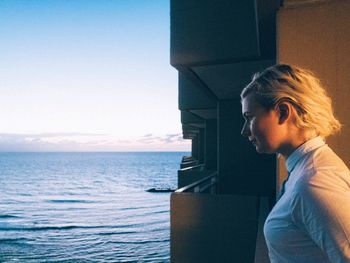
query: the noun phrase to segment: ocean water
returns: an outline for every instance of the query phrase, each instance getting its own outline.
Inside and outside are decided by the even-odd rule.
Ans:
[[[170,262],[170,230],[170,193],[150,193],[145,190],[153,187],[176,188],[177,182],[177,171],[182,156],[188,154],[181,152],[171,153],[0,153],[0,262]]]

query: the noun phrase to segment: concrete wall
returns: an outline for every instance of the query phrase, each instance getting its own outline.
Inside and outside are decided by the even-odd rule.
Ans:
[[[200,1],[194,0],[178,0],[176,1],[171,1],[171,64],[177,67],[179,66],[209,63],[216,61],[225,61],[245,57],[257,57],[260,51],[259,42],[257,31],[255,0],[234,1],[230,0],[215,1],[209,0],[204,0]],[[246,22],[244,27],[239,26],[243,20]]]
[[[258,224],[257,198],[246,196],[220,195],[194,194],[189,193],[185,194],[181,194],[173,193],[171,197],[171,261],[175,263],[212,263],[216,262],[225,263],[253,263],[254,261],[256,235]]]
[[[205,168],[209,170],[217,170],[217,119],[208,119],[207,121],[206,119],[205,138],[205,150],[204,148],[205,156]]]
[[[255,147],[245,138],[240,135],[243,123],[243,119],[241,115],[241,105],[240,100],[223,100],[219,102],[218,113],[218,156],[219,192],[225,194],[243,194],[252,195],[273,196],[275,193],[275,155],[263,155],[256,153]]]
[[[204,127],[190,120],[182,120],[184,137],[192,138],[192,155],[203,163],[206,170],[218,170],[218,181],[217,194],[173,194],[171,200],[171,262],[254,262],[257,225],[258,221],[256,200],[263,196],[273,199],[275,190],[276,164],[274,155],[258,155],[254,148],[240,133],[243,122],[241,114],[240,91],[250,80],[253,73],[275,63],[276,59],[275,30],[275,16],[280,0],[222,0],[218,1],[208,0],[171,0],[171,63],[179,72],[179,109],[195,115],[204,121]],[[189,175],[178,171],[181,183],[187,183],[201,173]],[[263,217],[259,223],[263,224]]]

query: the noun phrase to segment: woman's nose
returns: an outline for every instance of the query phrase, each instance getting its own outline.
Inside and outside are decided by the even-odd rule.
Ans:
[[[248,126],[247,123],[245,123],[242,128],[241,133],[242,136],[246,137],[250,135],[250,131]]]

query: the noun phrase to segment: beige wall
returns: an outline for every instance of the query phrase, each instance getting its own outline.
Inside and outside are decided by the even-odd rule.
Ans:
[[[279,63],[292,63],[312,70],[319,76],[326,87],[333,100],[336,115],[344,125],[342,131],[339,135],[334,136],[327,138],[327,143],[341,156],[348,166],[350,166],[350,0],[312,1],[297,1],[286,1],[286,7],[280,9],[277,18],[277,50]],[[310,2],[305,4],[299,4],[302,2]]]

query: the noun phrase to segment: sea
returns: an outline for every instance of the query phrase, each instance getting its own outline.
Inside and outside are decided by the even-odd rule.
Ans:
[[[170,193],[160,193],[146,192],[152,188],[175,189],[177,185],[177,172],[182,157],[188,152],[152,152],[78,153],[42,153],[0,153],[0,262],[159,262],[170,262]]]

